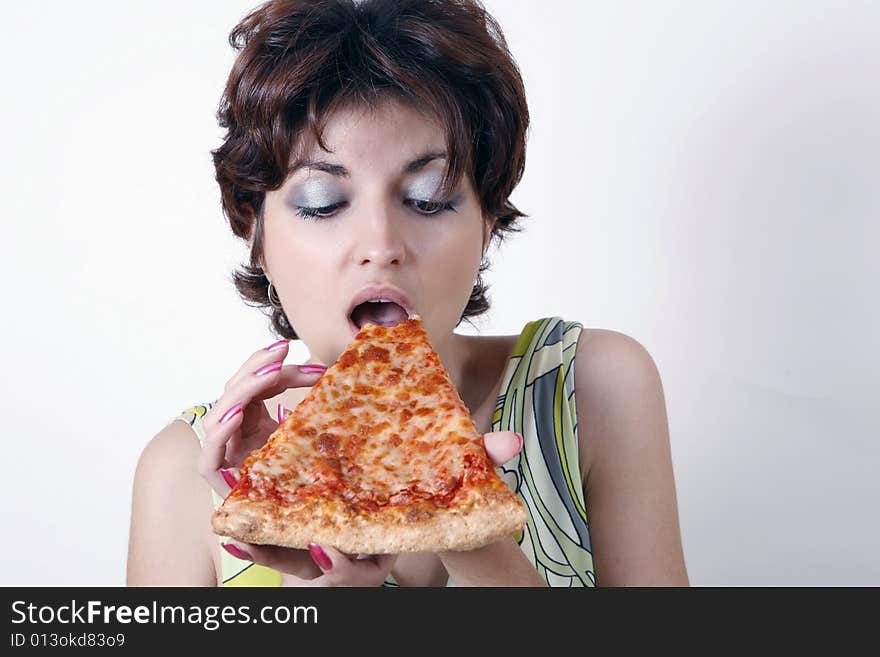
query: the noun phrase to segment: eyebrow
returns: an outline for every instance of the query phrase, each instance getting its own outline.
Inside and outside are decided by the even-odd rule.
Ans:
[[[347,178],[351,175],[346,168],[340,165],[327,162],[322,160],[300,159],[290,166],[287,171],[288,175],[292,174],[302,168],[306,168],[321,171],[334,176]],[[410,174],[418,171],[432,161],[438,159],[447,159],[447,153],[444,151],[428,151],[406,164],[401,169],[401,174]]]

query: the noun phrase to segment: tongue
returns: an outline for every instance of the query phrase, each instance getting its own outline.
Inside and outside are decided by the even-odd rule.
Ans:
[[[395,326],[407,318],[407,313],[402,307],[393,302],[365,302],[358,305],[352,313],[351,318],[355,325],[360,328],[367,322],[387,327]]]

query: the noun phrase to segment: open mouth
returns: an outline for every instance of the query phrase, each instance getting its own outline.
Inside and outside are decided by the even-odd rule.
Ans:
[[[356,305],[349,318],[352,324],[359,330],[367,323],[371,323],[377,325],[387,327],[392,327],[397,325],[408,317],[407,311],[401,306],[395,302],[391,301],[368,301]]]

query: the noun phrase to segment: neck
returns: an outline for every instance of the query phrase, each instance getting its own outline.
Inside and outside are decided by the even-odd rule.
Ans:
[[[435,345],[435,349],[453,384],[467,407],[473,415],[484,403],[488,392],[486,388],[489,383],[486,377],[488,371],[483,362],[484,358],[475,352],[473,338],[453,333],[445,340]]]

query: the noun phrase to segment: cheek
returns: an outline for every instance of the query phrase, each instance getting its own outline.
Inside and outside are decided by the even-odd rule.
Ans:
[[[447,235],[431,241],[422,258],[424,269],[432,273],[432,284],[437,287],[449,290],[471,288],[478,272],[482,254],[482,235],[477,231],[469,230]]]
[[[264,251],[266,264],[274,280],[280,281],[279,286],[286,291],[285,302],[300,308],[301,304],[314,305],[316,301],[327,297],[324,287],[330,285],[331,277],[325,273],[330,269],[330,252],[327,248],[308,244],[307,240],[299,239],[291,235],[277,234],[270,236]]]

